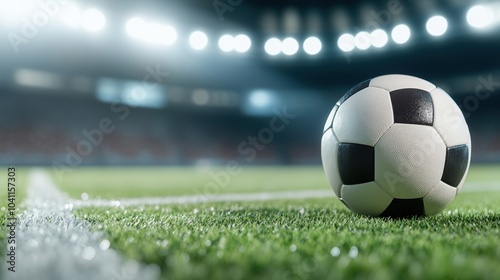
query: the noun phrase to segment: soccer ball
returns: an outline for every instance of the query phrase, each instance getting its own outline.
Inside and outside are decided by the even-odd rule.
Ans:
[[[324,128],[321,145],[322,163],[328,180],[338,198],[351,210],[357,213],[373,216],[400,217],[431,215],[439,213],[451,202],[463,186],[470,162],[471,150],[471,141],[469,131],[463,115],[457,105],[445,91],[422,79],[405,75],[385,75],[361,82],[346,93],[334,106],[328,117]]]

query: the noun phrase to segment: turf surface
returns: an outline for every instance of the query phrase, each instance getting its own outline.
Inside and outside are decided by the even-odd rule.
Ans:
[[[90,208],[76,210],[78,216],[89,221],[94,229],[106,232],[113,247],[127,256],[148,263],[154,263],[161,267],[164,279],[315,279],[338,278],[381,279],[500,279],[500,269],[497,265],[500,254],[500,192],[463,192],[442,215],[411,220],[392,220],[362,217],[349,212],[342,204],[333,198],[258,202],[209,203],[190,205],[120,208]],[[84,190],[92,197],[116,198],[142,196],[196,194],[193,189],[213,181],[207,173],[194,168],[165,168],[143,169],[130,168],[124,173],[114,169],[86,169],[81,173],[68,176],[62,188],[76,198]],[[228,186],[220,189],[220,193],[228,193],[330,188],[320,167],[296,168],[262,167],[244,169],[240,175],[232,176]],[[469,181],[500,182],[497,166],[478,166],[470,168]],[[83,179],[90,176],[97,178],[95,187],[84,187],[91,185]]]
[[[161,196],[184,195],[196,195],[200,194],[271,192],[293,190],[316,189],[331,189],[328,184],[322,168],[317,166],[307,167],[286,167],[269,166],[265,167],[242,167],[240,172],[236,175],[223,176],[221,172],[226,170],[215,167],[206,169],[191,167],[161,167],[139,168],[135,167],[115,168],[81,168],[65,175],[61,179],[52,172],[55,183],[72,197],[79,198],[83,192],[88,193],[90,197],[111,198]]]
[[[130,258],[143,262],[157,264],[161,269],[163,279],[328,279],[335,278],[374,279],[500,279],[500,203],[500,192],[492,191],[461,193],[443,213],[436,216],[405,220],[394,220],[365,217],[353,214],[334,198],[298,200],[281,200],[262,202],[234,202],[122,208],[83,208],[74,210],[77,216],[90,222],[91,229],[105,232],[113,248]],[[207,184],[215,182],[208,172],[195,168],[81,168],[67,174],[60,180],[54,175],[56,186],[78,199],[83,191],[92,197],[110,198],[199,194]],[[320,167],[263,167],[255,168],[245,167],[239,175],[231,176],[228,184],[219,186],[218,193],[230,193],[317,189],[330,189]],[[475,166],[470,169],[468,189],[478,182],[500,182],[499,166]],[[4,222],[6,212],[0,210],[0,221]],[[20,172],[20,182],[25,177],[27,172]],[[21,185],[19,195],[24,196],[24,189]],[[6,238],[2,231],[0,239]],[[0,198],[5,199],[4,191]]]
[[[103,208],[80,209],[76,212],[78,216],[89,221],[94,229],[106,232],[113,247],[129,257],[148,263],[154,263],[161,267],[164,279],[395,279],[500,279],[500,205],[500,192],[462,193],[444,213],[437,216],[405,220],[393,220],[364,217],[350,213],[339,201],[329,199],[228,203],[212,203],[169,207]]]
[[[185,195],[232,193],[270,192],[316,189],[331,190],[321,166],[295,167],[264,166],[266,167],[242,167],[240,174],[229,176],[227,182],[221,175],[216,179],[210,174],[219,174],[225,170],[213,167],[208,169],[189,167],[161,167],[139,168],[135,167],[115,168],[100,167],[96,168],[80,168],[59,178],[52,169],[53,181],[65,192],[74,198],[80,198],[81,194],[85,192],[92,198],[112,198]],[[468,182],[500,182],[500,167],[496,165],[471,166],[468,177]]]

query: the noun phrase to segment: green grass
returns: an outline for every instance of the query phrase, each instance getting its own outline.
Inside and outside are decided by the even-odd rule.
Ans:
[[[79,198],[84,191],[92,197],[113,198],[159,196],[184,195],[192,195],[204,193],[207,189],[209,193],[234,193],[257,192],[267,192],[308,189],[330,189],[325,176],[321,167],[316,166],[308,167],[286,167],[268,166],[266,167],[242,167],[239,175],[229,176],[228,184],[219,183],[210,176],[210,172],[219,173],[224,170],[214,167],[208,171],[193,167],[151,167],[139,168],[135,167],[115,168],[80,168],[71,173],[67,173],[60,181],[57,176],[53,176],[56,183],[60,188],[74,198]]]
[[[500,166],[491,164],[492,165],[471,165],[467,178],[468,183],[469,182],[500,182]]]
[[[417,279],[500,279],[500,192],[462,192],[442,214],[417,219],[395,220],[364,217],[352,213],[335,198],[254,202],[235,202],[119,208],[82,208],[74,211],[75,215],[89,222],[93,230],[104,232],[112,247],[128,257],[145,263],[156,264],[161,268],[163,279]],[[186,167],[155,167],[151,168],[78,168],[58,180],[54,173],[55,182],[63,191],[78,199],[84,191],[92,197],[113,198],[197,194],[214,181],[205,170]],[[228,184],[219,188],[219,193],[235,193],[315,189],[329,189],[321,167],[244,167],[239,175],[231,176]],[[468,178],[469,182],[500,182],[499,166],[472,166]],[[0,221],[4,222],[5,213],[0,211]],[[25,195],[22,186],[19,195]],[[21,179],[27,172],[20,172]]]
[[[287,201],[220,203],[156,207],[81,209],[76,212],[78,216],[91,222],[93,227],[106,233],[113,247],[129,257],[140,261],[160,265],[163,279],[496,279],[500,279],[500,217],[500,192],[462,193],[443,214],[418,219],[394,220],[365,217],[353,214],[335,199],[318,199]],[[339,255],[335,255],[336,248],[341,251]]]
[[[216,188],[217,183],[207,171],[192,167],[151,167],[139,168],[135,167],[115,168],[100,167],[96,168],[80,168],[66,174],[60,179],[53,173],[54,182],[72,197],[79,198],[84,191],[91,197],[113,198],[182,195],[193,195],[207,192],[211,194],[220,193],[269,192],[292,190],[321,189],[331,189],[327,182],[321,166],[301,167],[289,167],[267,166],[265,167],[243,167],[238,175],[230,176],[227,185],[219,184]],[[471,166],[467,182],[496,181],[500,182],[499,165],[491,165],[482,166]],[[210,172],[217,173],[221,172],[220,168],[212,168]]]

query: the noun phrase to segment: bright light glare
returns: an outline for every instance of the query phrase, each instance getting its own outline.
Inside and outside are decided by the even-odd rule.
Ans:
[[[293,37],[288,37],[283,40],[281,44],[281,51],[286,55],[291,55],[296,54],[299,48],[299,45],[296,39],[292,38]]]
[[[356,47],[361,50],[365,50],[369,48],[371,45],[371,41],[370,34],[366,32],[363,31],[356,34],[354,41]]]
[[[316,37],[310,37],[306,39],[303,44],[303,48],[306,53],[310,55],[314,55],[318,54],[321,50],[322,48],[322,44],[320,40]]]
[[[61,7],[60,17],[62,21],[66,24],[71,27],[77,27],[80,25],[81,19],[81,12],[79,8],[74,4],[70,3]]]
[[[175,29],[171,26],[165,25],[158,25],[158,28],[156,29],[158,33],[158,43],[165,45],[170,45],[174,43],[177,39],[177,33]]]
[[[218,44],[220,49],[225,52],[229,52],[235,49],[235,41],[233,36],[229,35],[224,35],[219,39]]]
[[[430,18],[429,18],[427,22],[426,23],[426,29],[429,34],[433,36],[439,36],[443,35],[446,31],[448,27],[448,23],[446,19],[442,16],[434,16]]]
[[[200,31],[195,31],[190,35],[189,40],[191,47],[196,50],[201,50],[205,48],[207,46],[208,42],[208,38],[206,34]]]
[[[341,50],[344,52],[348,52],[352,51],[355,47],[355,39],[353,35],[346,33],[339,37],[337,44],[340,50]]]
[[[234,39],[234,48],[236,52],[242,53],[246,52],[250,49],[251,45],[251,41],[249,37],[247,35],[241,34],[239,35],[237,35]]]
[[[138,38],[142,37],[145,33],[147,29],[147,25],[145,21],[141,18],[136,17],[129,20],[126,25],[126,30],[129,35],[134,38]]]
[[[477,5],[472,7],[468,10],[468,11],[466,15],[467,21],[469,25],[475,28],[484,28],[488,26],[493,22],[494,18],[493,10],[489,7],[486,7],[482,5]]]
[[[1,9],[0,10],[0,23],[6,22],[10,24],[14,24],[17,22],[21,22],[21,19],[27,18],[31,19],[31,18],[36,12],[40,10],[40,6],[38,5],[37,1],[33,0],[0,0]]]
[[[147,24],[147,25],[143,31],[143,33],[141,37],[147,42],[150,43],[159,43],[159,37],[158,37],[160,34],[161,25],[160,25],[156,23],[150,23],[152,24]]]
[[[262,108],[268,106],[271,102],[271,98],[270,94],[266,91],[262,90],[256,90],[251,93],[249,100],[252,105],[258,108]]]
[[[279,39],[275,38],[271,38],[266,41],[264,48],[267,54],[274,56],[279,54],[281,51],[281,42]]]
[[[25,6],[30,4],[30,2],[35,2],[33,1],[27,0],[23,0],[13,1],[5,0],[0,2],[2,5],[2,14],[5,13],[5,14],[12,13],[18,15],[20,15],[24,13],[29,10],[30,7]]]
[[[148,23],[141,18],[136,17],[129,20],[126,25],[126,30],[128,34],[132,37],[136,39],[141,39],[149,43],[154,44],[170,45],[174,43],[177,39],[177,33],[175,29],[171,26],[157,23]]]
[[[83,13],[82,18],[82,23],[83,27],[89,31],[95,32],[100,30],[103,29],[106,23],[106,19],[104,15],[100,10],[96,9],[88,9]]]
[[[407,25],[403,24],[400,24],[396,26],[392,29],[391,36],[394,42],[398,44],[402,44],[406,43],[409,39],[411,35],[411,33],[410,29]]]
[[[375,29],[377,30],[372,31],[370,35],[371,39],[371,45],[377,48],[380,48],[386,45],[388,41],[388,36],[386,32],[384,30],[380,29]]]

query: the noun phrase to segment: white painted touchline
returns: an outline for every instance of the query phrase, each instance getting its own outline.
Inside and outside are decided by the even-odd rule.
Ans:
[[[157,197],[129,198],[113,199],[98,199],[76,200],[71,201],[71,207],[79,208],[86,207],[126,207],[137,206],[160,205],[191,204],[210,202],[227,202],[250,201],[286,200],[295,199],[321,198],[328,197],[335,197],[334,191],[328,189],[326,190],[307,190],[297,191],[275,192],[248,193],[230,194],[218,194],[196,195]],[[483,182],[479,183],[469,183],[465,185],[461,192],[498,191],[500,191],[500,184],[497,182]]]
[[[146,266],[131,260],[126,260],[113,250],[109,248],[109,241],[105,240],[103,234],[91,231],[87,223],[75,217],[71,212],[72,208],[68,198],[57,190],[50,178],[45,172],[36,170],[31,173],[28,188],[28,195],[25,202],[26,210],[18,216],[18,223],[16,231],[16,273],[9,272],[4,261],[1,279],[26,280],[82,280],[86,279],[99,280],[130,280],[137,279],[146,280],[159,279],[161,270],[155,265]]]
[[[188,204],[210,202],[257,201],[280,200],[314,198],[333,197],[335,196],[333,190],[310,190],[306,191],[269,192],[255,193],[226,194],[208,195],[197,195],[181,196],[159,197],[127,198],[110,200],[102,199],[74,200],[71,205],[76,208],[81,207],[97,206],[95,207],[118,206],[124,207],[135,206],[158,205],[183,204]]]

